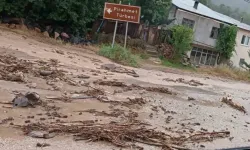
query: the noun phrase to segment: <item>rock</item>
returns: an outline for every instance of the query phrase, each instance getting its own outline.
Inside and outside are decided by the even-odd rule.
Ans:
[[[26,120],[25,123],[30,123],[31,121],[30,120]]]
[[[48,139],[52,138],[56,136],[55,134],[44,131],[32,131],[27,135],[34,138],[41,138]]]
[[[45,121],[47,119],[44,118],[40,118],[41,121]]]
[[[64,55],[64,52],[60,50],[56,50],[56,53],[63,55]]]
[[[29,102],[29,104],[34,105],[38,104],[38,103],[40,99],[40,95],[35,92],[29,92],[25,94],[25,96],[28,100]]]
[[[47,31],[43,32],[43,34],[44,36],[49,38],[50,36],[48,32]]]
[[[195,126],[200,126],[202,124],[198,123],[194,123]]]
[[[24,30],[28,30],[28,27],[27,26],[23,24],[22,26],[21,24],[21,29]]]
[[[200,145],[201,148],[205,148],[205,146],[204,145]]]
[[[39,28],[35,27],[34,29],[37,33],[41,33],[41,30]]]
[[[140,77],[138,74],[130,73],[127,74],[129,75],[136,78]]]
[[[63,32],[61,34],[62,38],[67,39],[71,38],[70,37],[67,33]]]
[[[15,29],[16,27],[16,25],[14,24],[10,24],[8,27],[12,29]]]
[[[36,88],[37,86],[37,84],[35,83],[31,83],[27,85],[29,88]]]
[[[44,143],[38,143],[37,142],[36,147],[47,147],[52,145],[45,143]]]
[[[194,101],[196,99],[192,97],[188,97],[188,101]]]
[[[77,77],[83,79],[89,79],[90,77],[91,76],[80,74],[82,75],[78,75]]]
[[[40,75],[44,76],[48,76],[54,73],[53,72],[53,71],[40,70]]]
[[[101,68],[105,70],[111,70],[111,71],[116,69],[117,66],[114,64],[103,64],[105,65],[101,65]]]
[[[57,39],[60,35],[58,32],[54,32],[54,38]]]
[[[23,96],[16,96],[13,100],[13,106],[16,107],[25,107],[29,106],[29,102],[28,98],[27,98]]]

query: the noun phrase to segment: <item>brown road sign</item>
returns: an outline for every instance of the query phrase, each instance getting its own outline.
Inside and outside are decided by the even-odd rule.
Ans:
[[[108,19],[122,21],[135,23],[139,23],[140,22],[141,8],[137,6],[124,5],[118,4],[109,3],[105,3],[104,14],[103,18],[106,19]]]

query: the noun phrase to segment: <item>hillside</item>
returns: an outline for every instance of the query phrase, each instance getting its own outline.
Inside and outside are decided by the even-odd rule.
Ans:
[[[246,12],[250,13],[250,3],[248,3],[243,0],[212,0],[210,1],[217,5],[224,4],[224,5],[232,7],[233,9],[238,8],[242,11],[246,11]]]

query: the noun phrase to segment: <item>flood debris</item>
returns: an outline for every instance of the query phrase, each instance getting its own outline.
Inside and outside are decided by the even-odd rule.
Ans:
[[[0,121],[0,125],[2,125],[14,120],[14,118],[10,117],[7,118]]]
[[[119,109],[115,109],[109,113],[105,112],[106,111],[101,111],[101,112],[94,109],[88,109],[90,110],[80,111],[75,111],[78,112],[87,112],[93,114],[97,116],[101,116],[112,117],[118,117],[122,115],[125,115],[125,112],[124,111]]]
[[[27,78],[26,78],[25,74],[32,72],[32,63],[28,62],[29,61],[19,59],[13,56],[7,55],[0,55],[0,71],[1,69],[0,76],[0,80],[3,80],[17,82],[27,82]]]
[[[116,81],[108,81],[98,80],[94,82],[94,84],[98,84],[103,86],[107,86],[122,87],[127,87],[127,85],[125,83]]]
[[[182,78],[179,78],[175,80],[174,79],[166,78],[162,80],[164,80],[164,81],[181,83],[186,84],[192,86],[203,86],[204,84],[199,81],[195,80],[192,80],[188,81]]]
[[[113,72],[120,73],[124,73],[134,77],[139,77],[139,76],[134,70],[125,68],[120,66],[118,66],[114,64],[103,64],[105,65],[101,65],[101,69],[107,70]]]
[[[44,148],[42,147],[47,147],[52,146],[50,144],[46,143],[38,143],[37,142],[36,147]]]
[[[208,132],[200,133],[189,136],[186,140],[189,141],[203,142],[207,142],[211,141],[210,142],[216,139],[229,138],[230,136],[230,132],[228,131],[222,131],[220,132]]]
[[[59,134],[57,133],[64,134],[73,134],[76,141],[85,140],[94,142],[103,141],[109,142],[119,147],[128,148],[132,146],[131,141],[133,144],[140,143],[170,149],[188,149],[180,146],[182,146],[188,143],[195,143],[212,141],[216,139],[225,138],[230,137],[230,132],[206,132],[194,134],[187,136],[179,135],[181,136],[173,136],[164,132],[157,131],[156,129],[150,129],[150,125],[143,123],[129,120],[128,122],[121,123],[113,122],[105,124],[101,124],[94,121],[83,122],[59,123],[52,124],[36,123],[25,125],[21,127],[25,134],[32,135],[39,138],[44,138],[46,134]],[[37,129],[42,131],[36,131]]]
[[[231,97],[223,97],[222,100],[222,102],[237,110],[244,113],[248,113],[247,112],[244,106],[242,106],[238,104],[234,103]]]
[[[111,86],[125,88],[123,89],[127,91],[136,90],[143,90],[147,91],[152,92],[162,93],[172,95],[176,95],[177,93],[171,91],[167,88],[163,87],[143,87],[139,85],[135,84],[128,85],[123,82],[115,81],[108,81],[98,80],[94,82],[94,84],[98,84],[104,86]]]

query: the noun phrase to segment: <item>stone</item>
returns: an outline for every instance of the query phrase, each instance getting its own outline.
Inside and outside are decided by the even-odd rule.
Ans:
[[[56,134],[47,132],[45,131],[32,131],[27,135],[34,138],[41,138],[48,139],[52,138],[56,136]]]
[[[56,53],[63,55],[64,55],[64,52],[60,50],[56,50]]]
[[[37,86],[37,84],[35,83],[31,83],[27,85],[29,88],[36,88]]]
[[[16,27],[16,25],[14,24],[10,24],[8,27],[12,29],[15,29]]]
[[[67,39],[71,38],[70,37],[67,33],[63,32],[62,31],[61,35],[63,38]]]
[[[24,30],[28,30],[28,27],[25,25],[21,25],[21,29]]]
[[[31,121],[30,120],[26,120],[25,123],[30,123]]]
[[[34,30],[39,33],[41,33],[41,30],[39,28],[35,27]]]
[[[36,147],[45,147],[52,146],[50,144],[46,143],[37,143]]]
[[[50,36],[48,32],[47,31],[43,32],[43,34],[44,36],[49,38]]]
[[[40,70],[40,75],[44,76],[48,76],[54,73],[53,72],[53,71]]]
[[[77,77],[81,79],[89,79],[90,77],[90,76],[82,74],[77,76]]]
[[[192,97],[188,97],[188,101],[194,101],[196,99]]]
[[[58,32],[54,32],[54,38],[56,39],[60,37],[60,34]]]
[[[33,105],[37,104],[40,99],[40,95],[38,93],[34,92],[29,92],[25,94],[25,96],[29,101],[30,104]]]
[[[44,131],[32,131],[27,135],[34,138],[44,138],[46,134],[50,134],[48,132]]]
[[[16,107],[27,107],[29,105],[29,101],[28,98],[27,98],[23,96],[16,96],[13,100],[13,106]]]

